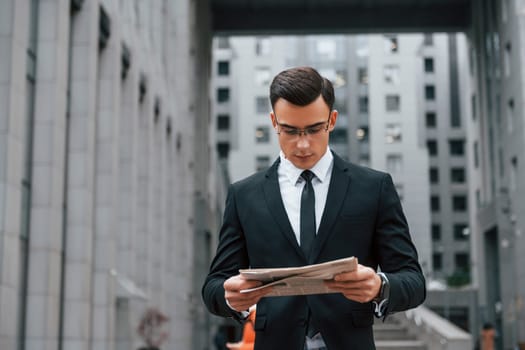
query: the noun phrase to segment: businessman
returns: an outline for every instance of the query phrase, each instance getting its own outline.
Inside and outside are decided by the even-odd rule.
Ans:
[[[423,302],[426,294],[425,283],[401,204],[391,178],[388,174],[346,162],[328,147],[330,132],[334,129],[338,114],[333,108],[335,98],[332,84],[311,67],[297,67],[280,72],[270,85],[271,121],[279,140],[281,154],[272,166],[230,186],[216,253],[202,290],[203,300],[212,314],[243,320],[250,306],[257,304],[255,349],[311,350],[316,349],[345,350],[375,350],[372,326],[375,317],[385,318],[389,313],[416,307]],[[239,274],[239,269],[254,268],[293,267],[333,260],[351,256],[358,257],[359,266],[355,271],[339,274],[326,283],[335,293],[303,296],[265,297],[267,290],[244,293],[239,291],[257,286],[258,282],[245,280]]]

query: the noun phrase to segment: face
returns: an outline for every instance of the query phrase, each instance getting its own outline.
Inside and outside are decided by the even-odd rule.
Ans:
[[[309,169],[313,167],[326,152],[329,139],[329,134],[334,128],[337,117],[337,111],[331,111],[320,95],[315,101],[305,106],[297,106],[280,97],[275,104],[273,112],[271,112],[271,118],[274,129],[280,134],[278,136],[281,149],[287,159],[291,161],[297,168],[304,169]]]

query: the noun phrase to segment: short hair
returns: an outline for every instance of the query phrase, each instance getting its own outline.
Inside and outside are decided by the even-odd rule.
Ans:
[[[270,98],[272,109],[279,98],[282,98],[295,105],[301,106],[305,106],[313,102],[321,95],[328,107],[332,110],[335,100],[334,89],[332,83],[327,79],[321,76],[314,68],[305,66],[301,67],[296,67],[285,70],[275,76],[270,86]]]

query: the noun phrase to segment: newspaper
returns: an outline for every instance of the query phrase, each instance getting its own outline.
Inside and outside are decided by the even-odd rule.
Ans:
[[[317,294],[336,293],[325,285],[324,281],[333,279],[334,275],[344,272],[348,272],[357,268],[357,258],[353,257],[349,257],[322,263],[300,267],[286,268],[271,268],[243,269],[239,270],[241,276],[248,280],[256,280],[264,283],[260,286],[248,289],[241,290],[241,294],[270,287],[272,287],[271,292],[265,296],[281,296],[302,295]]]

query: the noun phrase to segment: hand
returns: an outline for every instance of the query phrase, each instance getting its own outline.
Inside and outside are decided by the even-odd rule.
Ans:
[[[326,285],[330,288],[341,293],[348,299],[362,303],[368,302],[375,298],[379,293],[381,286],[381,279],[374,270],[368,267],[358,264],[357,269],[353,271],[337,274],[333,280],[325,281]]]
[[[240,293],[241,290],[253,288],[261,285],[260,281],[247,280],[240,275],[232,276],[224,282],[225,298],[232,308],[237,311],[244,311],[249,309],[253,305],[257,303],[260,299],[271,291],[271,287],[260,290],[244,293]]]

